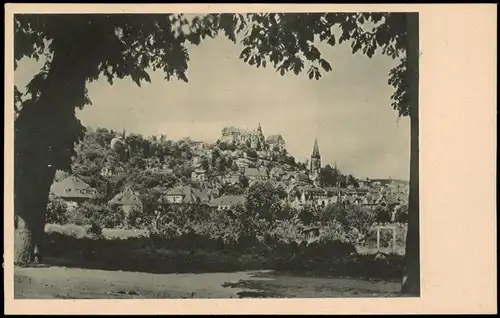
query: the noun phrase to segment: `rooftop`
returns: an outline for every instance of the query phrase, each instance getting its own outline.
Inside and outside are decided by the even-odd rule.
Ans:
[[[51,186],[50,190],[53,194],[62,198],[87,198],[89,199],[94,197],[96,193],[96,190],[79,178],[73,175],[55,183]]]
[[[226,196],[222,196],[218,198],[211,200],[210,204],[214,206],[218,206],[225,205],[233,206],[239,204],[244,204],[246,200],[247,199],[243,196],[239,195],[228,195]]]
[[[179,186],[181,187],[176,187],[169,190],[166,195],[169,196],[182,196],[182,203],[200,203],[207,202],[210,197],[210,193],[200,190],[194,188],[190,186]]]
[[[131,189],[127,187],[123,191],[119,193],[109,201],[109,204],[130,205],[140,205],[141,203],[138,194],[131,190]]]
[[[244,174],[248,177],[267,177],[267,172],[265,169],[261,168],[246,168]]]

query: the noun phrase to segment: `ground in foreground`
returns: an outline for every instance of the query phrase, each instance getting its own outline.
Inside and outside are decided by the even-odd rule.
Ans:
[[[346,297],[384,297],[397,296],[401,284],[394,282],[374,281],[340,278],[326,278],[283,275],[279,275],[269,271],[218,273],[184,274],[155,274],[132,272],[95,270],[52,266],[31,268],[15,267],[14,295],[16,299],[129,299],[137,298],[146,299],[191,298],[259,298],[264,297],[281,298]]]

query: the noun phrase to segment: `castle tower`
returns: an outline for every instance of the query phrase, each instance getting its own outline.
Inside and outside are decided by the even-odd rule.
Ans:
[[[265,149],[265,139],[262,130],[260,122],[256,131],[257,132],[256,136],[255,147],[259,149],[256,150],[260,151]]]
[[[318,144],[317,139],[316,137],[314,144],[313,151],[311,157],[310,166],[310,170],[311,174],[315,175],[319,175],[321,167],[321,158]]]
[[[258,125],[257,132],[260,134],[258,135],[263,135],[262,130],[260,123]]]

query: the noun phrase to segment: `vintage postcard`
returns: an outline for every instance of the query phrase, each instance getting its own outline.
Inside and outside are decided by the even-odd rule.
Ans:
[[[496,298],[494,204],[493,152],[489,140],[495,128],[494,74],[496,13],[493,6],[359,5],[186,5],[10,4],[6,5],[5,209],[5,294],[9,312],[58,313],[440,313],[494,312]],[[451,136],[462,134],[467,129],[475,150],[464,149],[456,156]],[[461,183],[480,187],[459,199],[453,187]],[[481,153],[482,163],[469,172],[472,159],[463,159]],[[456,119],[447,119],[451,111],[475,112]],[[465,84],[476,93],[459,99]],[[473,110],[461,105],[479,97]],[[472,30],[457,25],[466,16]],[[457,157],[469,163],[467,167],[447,158]],[[56,305],[46,300],[73,300]],[[109,306],[91,304],[108,300]],[[490,196],[473,197],[479,191]],[[467,63],[477,66],[470,72]]]

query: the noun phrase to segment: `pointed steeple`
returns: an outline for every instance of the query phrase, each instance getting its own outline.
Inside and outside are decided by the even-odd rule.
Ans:
[[[316,137],[315,139],[312,155],[311,157],[314,158],[319,158],[320,156],[318,142]]]

